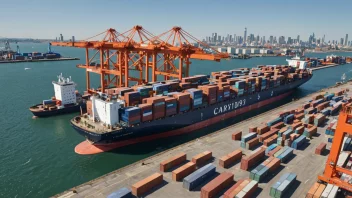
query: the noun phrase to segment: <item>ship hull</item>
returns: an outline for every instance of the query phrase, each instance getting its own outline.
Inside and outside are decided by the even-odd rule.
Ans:
[[[82,107],[82,110],[86,109],[86,107],[85,103],[80,103],[82,104],[78,104],[62,108],[63,109],[45,110],[38,110],[34,107],[36,107],[42,104],[40,104],[32,106],[29,110],[32,112],[34,116],[39,117],[48,117],[58,115],[71,113],[80,112],[80,111]]]
[[[132,144],[149,141],[156,139],[179,135],[192,132],[234,117],[241,114],[260,108],[266,105],[271,104],[284,98],[291,94],[293,90],[309,80],[309,77],[286,85],[260,92],[255,93],[251,95],[244,96],[214,104],[197,110],[179,114],[159,120],[155,120],[151,122],[146,122],[134,127],[127,127],[120,130],[100,134],[88,131],[76,125],[74,120],[71,121],[72,126],[78,133],[87,138],[87,140],[76,146],[75,151],[80,154],[94,154],[110,150]]]

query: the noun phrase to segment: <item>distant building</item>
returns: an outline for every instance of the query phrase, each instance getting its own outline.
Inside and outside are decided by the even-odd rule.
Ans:
[[[247,35],[247,28],[245,26],[244,37],[244,43],[246,43]]]
[[[273,40],[274,42],[273,36],[270,36],[270,44],[273,44]]]
[[[75,36],[72,36],[72,42],[75,42]]]
[[[60,41],[63,41],[64,39],[62,34],[60,34]]]
[[[344,43],[344,39],[342,37],[340,40],[340,45],[343,45]]]
[[[279,39],[279,44],[286,44],[285,37],[284,36],[280,36]]]
[[[347,46],[348,40],[348,34],[346,34],[345,39],[345,44],[343,45]]]

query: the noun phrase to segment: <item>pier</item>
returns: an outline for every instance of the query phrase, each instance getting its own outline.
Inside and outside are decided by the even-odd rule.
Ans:
[[[46,59],[34,59],[18,60],[0,60],[0,64],[3,63],[13,63],[30,62],[44,62],[57,61],[61,61],[76,60],[80,60],[79,58],[75,57],[62,57],[62,58]]]
[[[296,109],[311,100],[313,96],[322,92],[336,92],[350,87],[351,83],[349,82],[338,86],[334,86],[309,95],[243,121],[236,124],[197,139],[178,146],[114,171],[98,178],[68,190],[55,196],[64,198],[73,197],[106,197],[121,188],[125,187],[131,189],[132,185],[154,173],[159,173],[163,175],[163,183],[146,194],[149,197],[165,197],[174,198],[185,197],[189,198],[196,197],[200,197],[200,188],[206,184],[202,184],[199,189],[192,191],[188,191],[182,187],[182,182],[172,181],[172,172],[161,172],[159,169],[159,163],[165,160],[180,153],[187,153],[187,160],[191,160],[196,155],[205,151],[212,151],[213,158],[208,162],[216,166],[216,172],[221,173],[225,172],[230,172],[234,174],[235,181],[249,177],[249,172],[240,169],[240,162],[226,169],[219,166],[219,158],[237,149],[241,149],[244,155],[248,156],[253,151],[240,147],[240,141],[235,141],[231,139],[231,134],[237,131],[242,131],[244,135],[248,134],[249,127],[259,126],[264,123],[273,118],[281,112],[288,110]],[[304,197],[308,191],[317,179],[317,175],[321,174],[324,169],[327,155],[318,155],[314,154],[316,148],[322,142],[326,142],[328,150],[332,144],[328,143],[328,137],[325,133],[326,125],[323,127],[318,127],[318,135],[309,140],[306,144],[303,149],[294,150],[294,157],[287,162],[281,164],[277,171],[272,174],[269,174],[265,180],[260,182],[258,188],[252,197],[269,197],[270,188],[284,173],[291,172],[297,174],[297,182],[287,193],[288,196],[295,197]],[[329,117],[328,123],[333,118]],[[347,92],[348,97],[352,94]],[[332,67],[336,65],[325,66]]]

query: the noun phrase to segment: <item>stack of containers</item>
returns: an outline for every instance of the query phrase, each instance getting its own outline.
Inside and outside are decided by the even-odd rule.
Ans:
[[[224,91],[221,86],[218,86],[217,93],[217,102],[219,102],[223,101],[224,95]]]
[[[141,117],[141,109],[138,107],[128,107],[120,109],[121,120],[128,124],[126,125],[131,125],[140,123]]]
[[[165,104],[166,110],[165,115],[168,116],[174,115],[177,114],[177,100],[174,98],[168,97],[164,97],[165,99]]]
[[[241,141],[241,146],[242,148],[246,148],[246,143],[251,140],[257,137],[257,134],[253,132],[250,133],[244,136],[242,136]]]
[[[203,96],[202,90],[197,89],[193,88],[194,89],[188,89],[185,91],[189,93],[192,100],[191,101],[191,108],[193,109],[200,108],[198,107],[202,106],[202,102]]]
[[[190,76],[192,77],[188,77],[182,78],[182,83],[190,83],[191,88],[196,88],[199,84],[198,85],[200,77],[196,76]]]
[[[261,77],[257,77],[255,78],[256,80],[256,91],[258,92],[262,90],[262,86],[263,78]]]
[[[274,119],[269,121],[268,123],[267,121],[267,126],[271,127],[272,126],[282,121],[282,117],[278,117]]]
[[[222,86],[223,92],[223,99],[226,100],[230,98],[230,85],[224,85]],[[220,90],[220,87],[219,88]]]
[[[115,92],[116,93],[121,97],[123,97],[125,93],[135,91],[131,88],[127,87],[123,87],[119,88],[114,88]]]
[[[207,85],[205,86],[199,86],[198,88],[202,90],[204,95],[206,96],[208,104],[212,104],[216,103],[217,99],[217,91],[218,87],[213,85]]]
[[[249,168],[254,166],[263,159],[264,159],[265,155],[265,148],[264,148],[261,147],[254,151],[253,151],[251,155],[249,156],[242,157],[241,162],[240,168],[243,170],[248,170]]]
[[[250,172],[250,179],[252,179],[259,182],[262,181],[265,176],[270,172],[272,172],[276,170],[280,165],[280,161],[278,158],[272,157],[270,157],[267,159]]]
[[[287,146],[286,146],[279,151],[279,153],[282,149],[283,150],[281,154],[279,154],[275,153],[274,156],[279,159],[282,161],[280,162],[284,162],[292,156],[293,156],[293,148],[291,148]]]
[[[268,146],[265,151],[265,155],[268,155],[268,153],[276,148],[277,148],[278,145],[277,144],[273,144],[269,146]]]
[[[309,138],[313,138],[311,137],[317,133],[317,127],[315,126],[311,126],[313,127],[308,127],[304,129],[304,131],[303,135]]]
[[[315,107],[320,104],[324,102],[324,100],[322,99],[317,99],[319,100],[315,100],[311,102],[311,107]]]
[[[284,197],[285,192],[287,192],[287,191],[292,184],[293,184],[296,179],[297,175],[294,173],[285,173],[280,177],[279,181],[276,182],[270,189],[270,194],[268,194],[272,197],[279,198]]]
[[[327,117],[323,114],[319,113],[320,114],[316,114],[314,117],[314,124],[315,126],[319,126],[323,124],[326,118]]]
[[[247,87],[247,91],[250,95],[251,94],[255,92],[256,83],[256,79],[254,78],[247,78],[246,81]]]
[[[190,89],[192,87],[191,84],[192,83],[180,83],[179,85],[182,90]]]
[[[54,100],[48,99],[50,100],[43,100],[43,106],[48,106],[46,107],[55,106],[56,105],[56,101]]]
[[[333,108],[329,107],[324,109],[320,112],[325,116],[331,115],[331,111],[332,109]]]
[[[234,185],[224,193],[224,198],[230,198],[237,197],[242,198],[247,197],[251,197],[257,188],[258,186],[258,182],[250,179],[244,179],[240,180]]]
[[[152,109],[153,115],[153,120],[158,119],[165,117],[165,98],[161,97],[151,97],[143,100],[143,103],[151,104],[153,107],[153,111]]]
[[[267,81],[269,81],[265,78],[262,78],[261,88],[261,92],[262,91],[267,89],[267,84],[268,86]]]
[[[170,81],[172,82],[168,82],[164,85],[168,85],[168,92],[173,92],[177,91],[177,90],[179,87],[179,83],[178,82],[174,82]]]
[[[141,121],[144,122],[153,120],[152,104],[139,104],[139,108],[141,109]]]
[[[157,84],[153,84],[153,91],[155,92],[154,96],[158,96],[167,95],[169,90],[169,85],[167,84],[163,84],[159,83]]]
[[[140,93],[138,91],[134,91],[132,92],[128,92],[124,94],[123,99],[125,100],[126,104],[126,106],[134,106],[140,104],[141,96],[140,98]]]
[[[136,88],[136,92],[137,90],[140,94],[141,99],[147,98],[151,96],[152,95],[153,87],[151,86],[140,86]]]
[[[331,100],[335,95],[334,93],[329,94],[329,93],[325,94],[324,97],[325,101]]]
[[[325,132],[326,135],[334,135],[335,130],[337,125],[337,120],[333,120],[328,126]]]
[[[178,93],[173,93],[171,96],[177,99],[177,104],[178,110],[177,109],[178,114],[180,112],[188,111],[190,108],[191,102],[190,93],[180,93],[176,92]]]
[[[204,85],[209,84],[209,80],[207,76],[205,75],[196,75],[193,77],[197,77],[198,79],[198,85]]]
[[[246,87],[246,82],[242,80],[241,81],[237,81],[234,86],[231,87],[231,89],[235,91],[236,95],[239,96],[239,97],[244,95]]]
[[[287,124],[291,123],[294,119],[294,114],[290,114],[284,117],[284,123]]]

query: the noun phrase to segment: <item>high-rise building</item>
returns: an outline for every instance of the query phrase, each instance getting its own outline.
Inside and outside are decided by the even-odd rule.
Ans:
[[[347,46],[348,40],[348,34],[346,34],[345,39],[345,44],[343,45]]]
[[[217,33],[214,33],[214,41],[212,42],[217,42],[218,36],[217,38]]]
[[[297,35],[297,43],[300,43],[300,35]]]
[[[266,43],[265,36],[263,36],[263,43],[261,44],[265,44]]]
[[[324,44],[325,40],[325,33],[322,40],[322,44]]]
[[[245,26],[244,37],[244,43],[246,43],[247,35],[247,28]]]
[[[285,37],[284,36],[280,36],[279,39],[279,44],[286,44]]]
[[[60,34],[60,41],[63,41],[64,39],[62,34]]]
[[[273,44],[273,40],[274,42],[273,36],[270,36],[270,44]]]
[[[292,44],[292,40],[291,37],[288,37],[287,44]]]
[[[342,37],[340,40],[340,45],[344,45],[344,39]]]
[[[75,42],[75,36],[72,36],[72,42]]]

